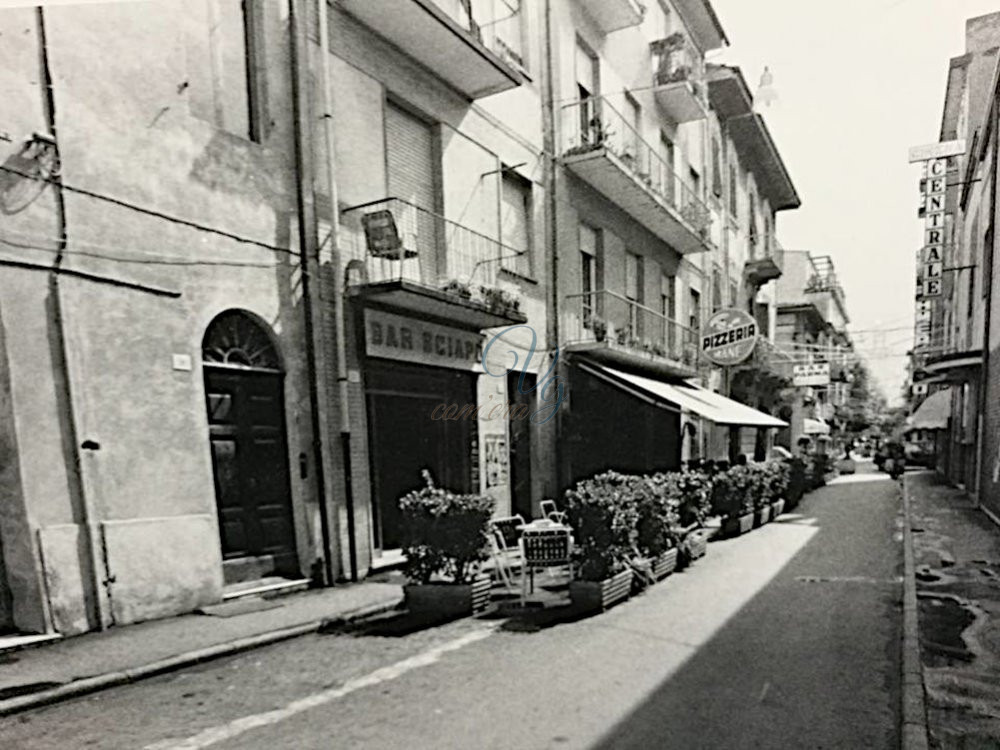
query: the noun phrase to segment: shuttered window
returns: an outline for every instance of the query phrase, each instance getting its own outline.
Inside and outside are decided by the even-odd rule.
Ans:
[[[405,201],[392,207],[399,230],[408,246],[417,249],[422,275],[431,281],[437,265],[439,223],[434,216],[437,205],[437,170],[432,126],[390,101],[385,110],[385,138],[389,196]]]
[[[502,266],[506,269],[523,276],[531,278],[533,273],[532,260],[532,247],[531,210],[532,204],[531,183],[514,172],[505,170],[502,177],[501,237],[504,244]],[[511,257],[511,250],[520,251],[521,256]]]

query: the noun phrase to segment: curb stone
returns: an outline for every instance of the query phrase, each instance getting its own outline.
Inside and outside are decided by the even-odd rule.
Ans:
[[[903,548],[904,566],[903,589],[903,628],[901,684],[902,729],[901,746],[903,750],[929,750],[924,683],[919,644],[919,631],[915,568],[908,487],[904,477],[902,485],[903,503]]]
[[[316,632],[325,626],[335,623],[345,623],[382,613],[396,608],[402,600],[398,599],[359,608],[340,615],[314,620],[298,625],[286,627],[179,654],[132,668],[72,680],[56,687],[0,701],[0,717],[6,716],[113,687],[119,686],[180,669]]]

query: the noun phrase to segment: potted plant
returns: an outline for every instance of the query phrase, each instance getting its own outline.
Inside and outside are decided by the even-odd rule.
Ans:
[[[771,504],[771,515],[772,521],[784,512],[790,479],[790,468],[787,463],[776,461],[765,463],[766,490]]]
[[[677,567],[677,532],[679,525],[679,495],[675,474],[663,473],[640,478],[635,483],[634,501],[636,506],[636,547],[652,580],[660,580],[670,574]]]
[[[520,300],[513,294],[499,287],[481,287],[480,290],[485,304],[491,312],[503,315],[519,312],[520,307]]]
[[[703,526],[711,511],[711,481],[707,475],[699,471],[685,470],[674,475],[675,490],[678,497],[678,527],[675,531],[679,548],[678,567],[684,566],[705,555],[707,551],[708,532]]]
[[[493,511],[493,500],[487,496],[455,493],[434,486],[430,473],[425,470],[422,474],[426,485],[405,495],[399,502],[403,523],[403,551],[406,558],[404,569],[408,582],[404,587],[404,599],[407,609],[412,612],[428,612],[448,616],[461,616],[481,611],[488,605],[490,582],[488,576],[480,575],[480,565],[488,558],[487,545],[488,524]]]
[[[591,319],[591,327],[596,341],[601,342],[605,341],[608,331],[608,326],[606,321],[598,316],[594,315]]]
[[[566,493],[565,507],[568,519],[574,530],[574,579],[570,584],[570,597],[574,605],[586,610],[603,610],[627,598],[631,590],[633,573],[628,561],[632,557],[635,544],[637,514],[631,493],[629,477],[613,472],[608,472],[580,482]]]
[[[463,298],[461,299],[470,300],[472,296],[472,290],[470,285],[457,279],[451,279],[442,287],[442,291]]]
[[[771,519],[772,503],[766,466],[762,464],[754,464],[746,467],[748,471],[748,490],[754,509],[754,525],[758,527],[768,523]]]
[[[717,473],[712,479],[712,506],[714,511],[724,518],[722,532],[725,536],[735,536],[745,533],[753,528],[754,516],[754,507],[749,488],[750,481],[748,469],[742,465]]]

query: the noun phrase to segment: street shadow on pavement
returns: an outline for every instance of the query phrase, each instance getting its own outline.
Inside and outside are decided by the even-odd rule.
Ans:
[[[405,610],[396,610],[353,621],[333,621],[325,624],[317,631],[323,635],[348,635],[358,637],[404,637],[420,631],[441,626],[462,618],[461,615],[443,615],[439,613],[412,613]]]
[[[697,576],[703,576],[705,595],[686,599],[706,614],[686,611],[678,616],[676,632],[658,614],[661,606],[669,606],[669,591],[650,590],[650,605],[642,611],[652,659],[656,641],[675,640],[669,663],[650,666],[667,674],[593,746],[594,750],[644,749],[655,747],[744,748],[899,748],[902,558],[897,523],[901,505],[900,485],[886,478],[868,477],[828,485],[807,495],[791,516],[742,537],[710,545],[707,559],[694,564],[691,582],[702,588]],[[754,551],[750,563],[775,572],[754,577],[739,569],[726,570],[712,566],[713,554],[746,561],[745,545]],[[730,614],[719,610],[732,595],[718,580],[721,573],[754,583]]]

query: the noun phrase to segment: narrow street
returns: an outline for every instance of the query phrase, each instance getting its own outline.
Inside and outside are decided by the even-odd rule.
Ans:
[[[738,539],[711,543],[707,558],[609,612],[576,622],[554,623],[539,616],[522,619],[468,619],[404,635],[336,634],[310,636],[0,721],[0,747],[24,750],[47,748],[529,748],[894,748],[898,746],[900,585],[899,484],[865,467],[808,496],[796,512]]]

